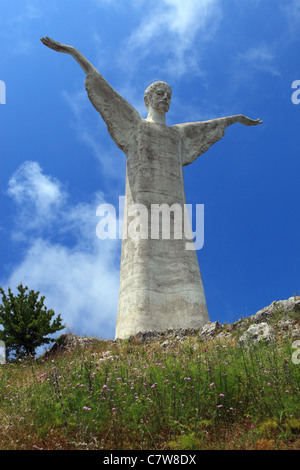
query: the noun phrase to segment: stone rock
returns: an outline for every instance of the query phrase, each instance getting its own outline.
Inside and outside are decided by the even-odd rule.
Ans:
[[[92,347],[95,342],[101,341],[96,338],[80,337],[76,335],[68,334],[64,334],[59,337],[57,342],[53,345],[51,349],[46,352],[45,357],[54,354],[58,352],[62,352],[72,350],[77,348],[81,348]]]
[[[129,338],[129,341],[136,339],[142,343],[148,343],[153,340],[158,339],[161,335],[161,333],[157,331],[151,330],[150,331],[140,332],[135,335],[131,335]]]
[[[130,336],[128,340],[130,341],[137,340],[142,343],[148,343],[152,341],[160,341],[164,339],[164,342],[160,345],[163,347],[169,346],[174,342],[182,342],[186,340],[188,336],[195,336],[199,333],[199,328],[184,328],[174,329],[170,328],[165,331],[156,331],[152,330],[145,332],[140,332],[135,335]]]
[[[271,319],[274,315],[274,314],[280,310],[284,310],[286,312],[300,312],[300,297],[291,297],[286,300],[277,301],[273,301],[269,306],[265,307],[257,312],[256,314],[251,317],[255,323],[259,323]]]
[[[222,331],[216,335],[216,338],[219,339],[227,339],[233,336],[232,335],[229,331]]]
[[[151,330],[146,332],[141,332],[135,335],[130,336],[127,341],[132,342],[137,341],[143,344],[148,344],[155,341],[166,352],[171,348],[179,343],[184,342],[191,338],[196,350],[198,346],[198,341],[209,341],[213,339],[221,340],[230,338],[232,335],[240,337],[237,344],[246,346],[263,340],[267,342],[271,341],[275,338],[275,334],[283,337],[287,335],[293,340],[300,339],[300,315],[298,320],[296,315],[289,315],[290,312],[300,312],[300,298],[292,297],[283,301],[275,301],[255,314],[247,318],[242,318],[235,323],[222,325],[217,321],[212,323],[208,323],[200,328],[169,328],[164,331]],[[66,351],[77,348],[87,349],[92,348],[100,340],[96,338],[80,337],[76,335],[64,334],[59,339],[45,355],[47,356],[58,351]],[[96,353],[99,362],[117,359],[113,356],[111,351],[101,351]],[[281,318],[276,324],[274,321],[274,316],[279,310],[284,310],[285,314],[280,316]],[[124,340],[118,339],[116,340],[103,340],[109,345],[119,344]],[[274,328],[267,323],[273,319]],[[265,319],[265,321],[258,321],[261,319]],[[251,324],[254,320],[255,324]]]
[[[227,325],[228,328],[229,326],[232,330],[237,331],[238,331],[245,328],[249,323],[250,322],[249,318],[244,318],[240,319],[234,323],[230,325]]]
[[[294,328],[291,332],[291,338],[295,340],[300,339],[300,327],[298,327]]]
[[[277,323],[279,324],[277,324],[280,330],[285,330],[283,331],[290,330],[295,325],[295,321],[287,317],[284,318]]]
[[[201,328],[199,335],[200,339],[206,341],[214,338],[218,332],[219,333],[222,329],[222,328],[221,324],[217,321],[216,322],[210,323],[208,323]]]
[[[258,343],[258,342],[263,341],[268,342],[272,341],[275,337],[275,332],[274,328],[264,321],[260,323],[256,324],[249,327],[238,340],[238,344],[241,346]]]

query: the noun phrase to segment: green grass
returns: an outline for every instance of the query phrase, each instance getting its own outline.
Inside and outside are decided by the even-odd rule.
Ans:
[[[182,343],[175,343],[169,348],[162,348],[158,341],[145,345],[134,342],[122,341],[116,344],[105,341],[95,343],[94,347],[62,353],[44,360],[40,359],[6,364],[0,368],[0,449],[179,449],[218,449],[299,448],[300,413],[299,396],[300,366],[292,362],[291,343],[287,340],[270,344],[261,344],[246,351],[230,341],[199,343],[193,337]]]

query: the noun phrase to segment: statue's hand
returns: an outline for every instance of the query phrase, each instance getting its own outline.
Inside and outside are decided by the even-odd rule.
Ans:
[[[243,115],[239,115],[238,118],[238,122],[239,122],[244,125],[249,126],[257,125],[263,123],[261,122],[264,122],[259,119],[254,120],[247,117]]]
[[[46,46],[56,51],[64,53],[71,54],[74,50],[75,49],[71,46],[65,45],[51,39],[52,38],[47,37],[43,37],[42,39],[41,37],[41,42]]]

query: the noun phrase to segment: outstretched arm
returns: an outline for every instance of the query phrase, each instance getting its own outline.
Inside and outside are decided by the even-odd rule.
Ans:
[[[53,40],[48,37],[41,38],[42,43],[53,50],[71,55],[75,59],[86,74],[85,86],[90,100],[95,108],[101,115],[105,123],[112,138],[121,150],[125,151],[131,141],[130,137],[135,127],[141,118],[139,114],[122,96],[117,93],[98,71],[77,49],[71,46],[65,45]]]
[[[44,37],[40,39],[42,43],[51,49],[55,51],[65,53],[71,55],[78,63],[86,74],[87,74],[94,71],[98,73],[97,69],[75,48],[74,47],[57,42],[48,37]]]
[[[211,121],[216,121],[220,121],[220,124],[225,124],[226,127],[235,123],[240,123],[246,126],[251,126],[260,124],[264,122],[259,119],[254,120],[247,117],[243,115],[235,115],[233,116],[225,117],[214,120]],[[209,122],[210,122],[210,121],[206,121]]]
[[[182,139],[182,163],[184,166],[190,164],[199,156],[205,152],[214,144],[220,140],[224,135],[227,127],[235,123],[240,123],[247,126],[257,125],[262,123],[261,119],[254,120],[242,115],[236,115],[232,116],[214,119],[207,121],[181,124],[174,126],[179,129]]]

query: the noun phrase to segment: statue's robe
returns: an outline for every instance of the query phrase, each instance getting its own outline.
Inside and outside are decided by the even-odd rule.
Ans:
[[[172,126],[150,122],[142,118],[139,113],[110,86],[99,73],[94,72],[87,75],[85,85],[90,100],[105,122],[109,133],[116,144],[127,156],[125,198],[127,209],[133,204],[142,204],[147,207],[150,213],[151,204],[178,204],[183,208],[186,203],[183,174],[183,166],[190,164],[213,144],[222,138],[225,132],[225,123],[221,120],[180,124]],[[139,332],[154,331],[163,331],[169,328],[198,328],[209,321],[205,296],[196,250],[186,249],[187,240],[184,233],[181,240],[175,238],[172,222],[170,239],[163,239],[161,232],[158,239],[150,239],[150,217],[148,239],[127,237],[122,239],[119,298],[116,331],[116,338],[126,338]],[[127,231],[133,219],[125,216],[123,230]]]

